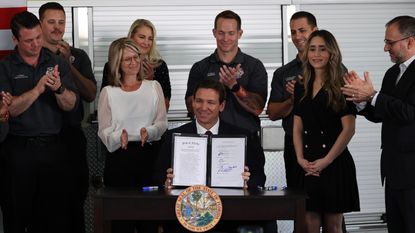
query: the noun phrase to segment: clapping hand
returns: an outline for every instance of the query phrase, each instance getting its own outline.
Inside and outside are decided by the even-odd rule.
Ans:
[[[343,78],[344,78],[345,84],[341,89],[344,95],[349,96],[345,99],[357,103],[363,102],[369,100],[371,96],[373,96],[375,92],[371,79],[369,77],[369,72],[364,72],[364,80],[360,78],[358,74],[354,71],[345,74]]]
[[[123,128],[120,140],[121,142],[121,148],[125,150],[127,149],[128,141],[128,134],[126,130],[124,129]]]

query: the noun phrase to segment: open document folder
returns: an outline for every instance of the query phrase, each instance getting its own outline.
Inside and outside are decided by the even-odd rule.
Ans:
[[[207,185],[213,187],[243,187],[244,183],[241,175],[244,170],[247,146],[247,140],[246,136],[233,135],[229,136],[223,135],[214,135],[210,136],[206,135],[173,134],[173,150],[172,166],[174,175],[173,184],[175,186]]]

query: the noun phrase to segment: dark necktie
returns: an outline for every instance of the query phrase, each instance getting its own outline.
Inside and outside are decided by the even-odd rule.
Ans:
[[[208,130],[205,132],[205,135],[210,135],[208,136],[212,135],[212,132]]]

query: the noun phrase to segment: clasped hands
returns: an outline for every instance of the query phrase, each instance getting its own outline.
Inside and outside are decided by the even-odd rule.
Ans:
[[[174,177],[173,170],[173,168],[168,168],[166,171],[166,177],[165,184],[164,184],[166,189],[171,189],[175,186],[172,185]],[[242,178],[244,181],[244,187],[242,188],[247,189],[248,187],[247,181],[248,182],[250,178],[250,174],[249,169],[246,165],[244,168],[244,172],[241,173]]]
[[[127,149],[128,141],[128,132],[124,129],[123,128],[122,133],[120,139],[121,144],[121,148],[123,149]],[[141,145],[141,146],[145,146],[144,145],[147,141],[149,137],[148,132],[145,127],[143,127],[140,129]]]
[[[305,172],[305,176],[320,176],[321,172],[330,164],[327,160],[326,158],[317,159],[317,160],[311,162],[303,158],[303,159],[298,160],[299,165],[301,166],[306,173]]]
[[[58,65],[56,65],[52,68],[48,68],[45,75],[42,76],[42,77],[37,84],[36,87],[40,94],[42,93],[48,88],[53,91],[57,91],[60,87],[61,86],[60,73],[58,70]]]

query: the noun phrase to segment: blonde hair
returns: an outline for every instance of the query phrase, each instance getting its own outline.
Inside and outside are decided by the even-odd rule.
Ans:
[[[342,67],[342,56],[337,42],[334,36],[329,32],[325,30],[317,30],[310,34],[309,38],[307,42],[305,52],[302,57],[304,74],[303,72],[303,79],[305,91],[304,96],[300,99],[303,100],[311,90],[309,90],[309,83],[311,79],[315,74],[314,69],[309,62],[308,57],[309,50],[311,41],[314,37],[318,37],[322,38],[325,42],[326,48],[330,55],[328,62],[325,68],[325,73],[323,76],[323,90],[327,92],[328,98],[327,106],[331,108],[336,112],[338,112],[346,106],[346,102],[345,98],[340,89],[344,84],[343,76],[346,70]]]
[[[153,34],[153,40],[152,45],[149,52],[148,57],[149,62],[154,66],[157,67],[162,63],[161,60],[162,59],[156,44],[156,31],[155,27],[151,22],[151,21],[144,19],[138,19],[134,21],[130,27],[128,34],[128,38],[133,38],[134,34],[136,33],[137,29],[143,27],[143,26],[147,27],[151,29]]]
[[[108,83],[112,86],[120,87],[122,79],[121,65],[123,54],[124,49],[127,48],[131,50],[139,56],[140,56],[140,51],[138,47],[132,39],[125,37],[116,40],[111,43],[109,50],[109,63],[110,73]],[[140,62],[140,69],[137,75],[137,80],[143,80],[144,76],[142,65]]]

